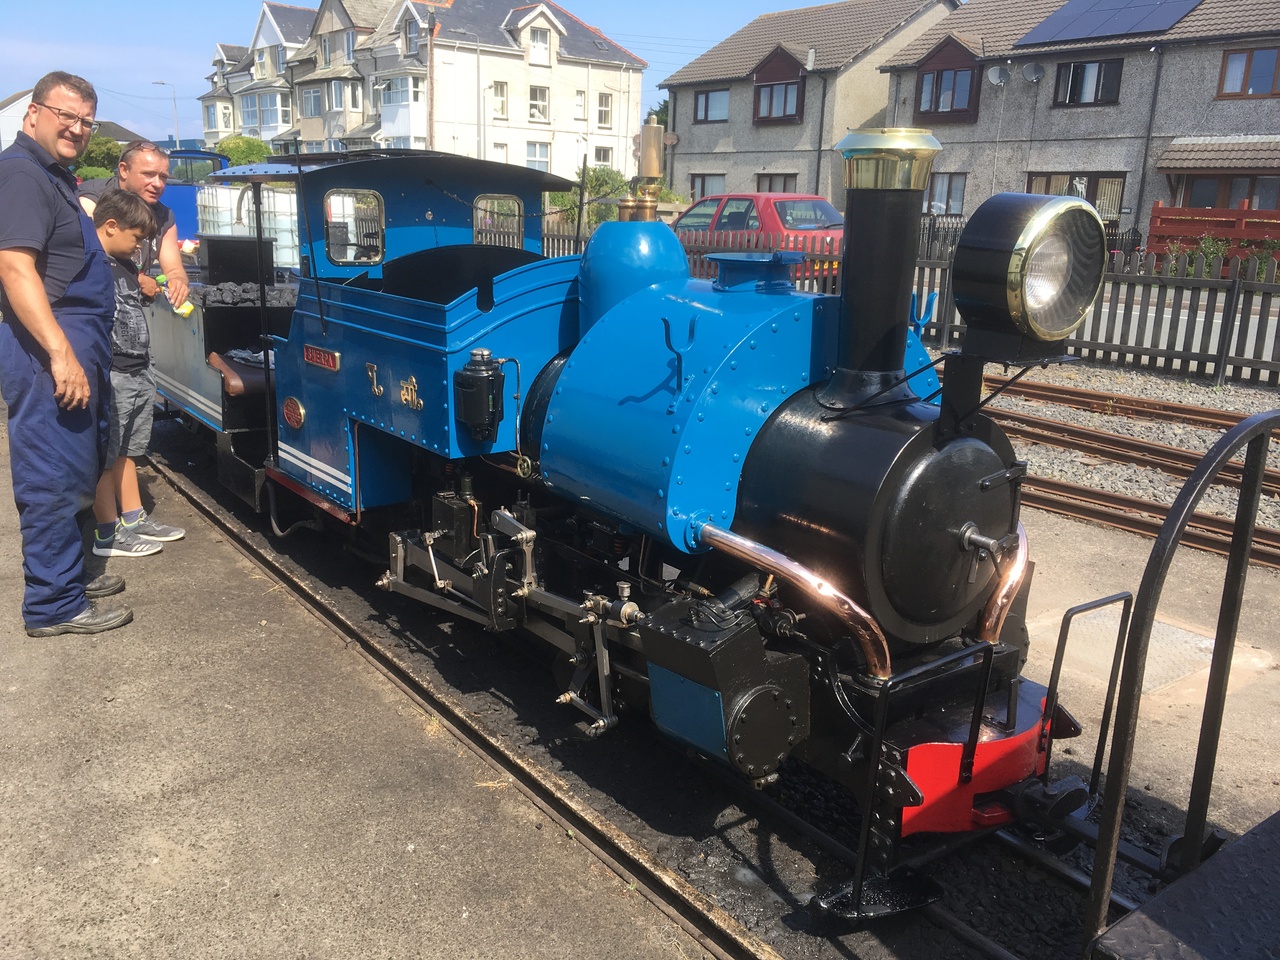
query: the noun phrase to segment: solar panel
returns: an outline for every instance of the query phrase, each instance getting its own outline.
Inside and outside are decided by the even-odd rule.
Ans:
[[[1047,17],[1015,43],[1015,47],[1030,45],[1165,32],[1198,6],[1201,0],[1068,0],[1065,4]]]

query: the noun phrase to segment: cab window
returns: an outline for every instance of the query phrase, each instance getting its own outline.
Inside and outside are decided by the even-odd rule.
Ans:
[[[365,190],[334,190],[325,197],[325,237],[327,258],[334,264],[374,264],[382,261],[385,253],[385,224],[382,198],[377,192]]]
[[[516,248],[522,248],[524,243],[524,222],[522,202],[516,197],[508,195],[482,195],[477,197],[473,205],[473,237],[475,243]]]

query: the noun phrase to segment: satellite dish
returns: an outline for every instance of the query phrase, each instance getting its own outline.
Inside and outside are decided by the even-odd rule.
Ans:
[[[995,65],[990,68],[987,73],[987,80],[994,85],[1002,86],[1008,81],[1010,74],[1006,66],[1002,65]]]
[[[1037,83],[1045,76],[1045,69],[1042,64],[1035,62],[1030,62],[1025,65],[1022,72],[1025,79],[1030,82]]]

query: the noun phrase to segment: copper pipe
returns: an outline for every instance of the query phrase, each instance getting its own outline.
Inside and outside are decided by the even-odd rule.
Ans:
[[[1004,622],[1026,574],[1029,554],[1027,534],[1024,527],[1020,521],[1018,527],[1018,543],[1014,559],[1003,567],[997,587],[985,606],[979,625],[979,639],[993,645],[998,642]]]
[[[777,551],[706,522],[696,529],[700,541],[720,551],[749,563],[798,587],[817,603],[835,615],[851,629],[867,661],[867,670],[872,676],[883,679],[892,675],[890,656],[885,636],[872,616],[828,582],[809,569]]]

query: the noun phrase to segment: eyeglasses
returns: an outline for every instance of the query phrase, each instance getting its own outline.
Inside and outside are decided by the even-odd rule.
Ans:
[[[87,128],[91,134],[96,132],[100,127],[100,123],[88,118],[81,117],[72,112],[42,103],[33,101],[37,106],[45,108],[55,115],[63,127],[69,129],[79,125],[83,128]]]

